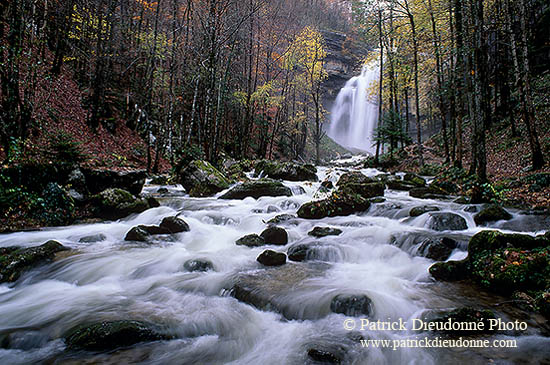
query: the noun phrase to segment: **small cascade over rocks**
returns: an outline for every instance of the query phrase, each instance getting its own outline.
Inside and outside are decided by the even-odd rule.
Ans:
[[[326,134],[332,139],[339,144],[351,150],[355,150],[373,154],[375,150],[373,146],[374,139],[373,136],[378,120],[378,102],[376,92],[376,88],[379,78],[379,67],[376,61],[364,65],[361,74],[349,80],[339,93],[334,104],[331,115],[331,124]]]

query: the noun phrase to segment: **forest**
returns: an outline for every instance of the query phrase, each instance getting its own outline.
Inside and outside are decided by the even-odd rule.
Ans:
[[[543,0],[8,0],[0,2],[0,318],[0,363],[243,364],[343,364],[550,363],[550,2]],[[417,341],[447,341],[444,346],[419,346]],[[363,324],[388,321],[385,329],[373,330]],[[448,345],[459,339],[475,345]],[[470,324],[457,330],[452,323]],[[486,339],[491,346],[475,346]]]

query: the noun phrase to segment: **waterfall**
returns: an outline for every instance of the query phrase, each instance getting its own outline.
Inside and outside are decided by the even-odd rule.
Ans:
[[[364,65],[360,76],[352,77],[341,90],[337,97],[331,113],[331,122],[327,135],[339,144],[354,151],[360,151],[373,154],[375,149],[373,145],[374,141],[373,135],[378,119],[378,107],[377,86],[379,78],[379,66],[378,62],[374,61]]]

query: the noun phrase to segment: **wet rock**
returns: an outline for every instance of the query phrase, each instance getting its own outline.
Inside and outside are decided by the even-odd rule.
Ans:
[[[149,207],[150,208],[155,208],[160,207],[161,204],[160,203],[156,198],[152,197],[147,197],[146,200]]]
[[[268,206],[266,210],[268,214],[269,213],[279,212],[280,210],[279,208],[273,205],[269,205],[271,206]]]
[[[169,175],[157,175],[152,177],[150,182],[149,183],[149,184],[154,185],[168,185],[169,181]]]
[[[447,192],[435,186],[431,185],[427,187],[418,187],[414,188],[409,191],[409,196],[422,199],[448,199]]]
[[[373,305],[372,300],[365,295],[346,295],[342,294],[336,296],[332,299],[330,308],[332,312],[346,315],[347,316],[364,316],[369,317],[373,312]]]
[[[429,213],[429,218],[426,224],[427,228],[437,231],[443,231],[450,230],[455,231],[464,230],[468,229],[466,220],[461,216],[453,213],[445,212],[442,213],[438,212]]]
[[[184,264],[184,269],[190,272],[204,272],[212,270],[214,270],[214,266],[213,265],[210,261],[202,259],[193,259],[186,261]]]
[[[104,351],[117,349],[117,348],[130,346],[138,343],[164,340],[168,340],[169,337],[160,333],[155,330],[153,325],[143,322],[128,320],[119,320],[121,321],[103,322],[81,326],[72,330],[64,336],[68,348],[75,350],[79,349],[91,351]]]
[[[339,356],[331,352],[324,349],[310,348],[307,352],[309,358],[319,363],[330,364],[341,364],[343,359]]]
[[[297,218],[297,216],[292,214],[280,214],[271,219],[266,222],[269,224],[277,224],[289,221]]]
[[[378,204],[386,202],[386,199],[384,198],[379,197],[371,199],[370,198],[370,202],[373,204]]]
[[[409,183],[418,187],[422,187],[426,185],[426,180],[423,178],[413,173],[406,173],[403,178],[403,182]]]
[[[436,263],[429,268],[430,274],[437,280],[450,282],[464,280],[468,278],[468,263],[466,259],[461,261],[456,261],[440,262]]]
[[[292,261],[299,262],[307,261],[305,260],[308,258],[309,254],[312,250],[312,248],[310,245],[302,244],[295,244],[290,247],[287,251],[288,259]]]
[[[454,200],[453,202],[459,204],[470,204],[470,198],[465,196],[460,196],[460,197]]]
[[[497,221],[502,220],[508,220],[512,219],[512,215],[503,208],[499,206],[495,205],[490,206],[483,209],[478,213],[474,216],[474,220],[477,225],[481,225],[485,223]]]
[[[308,235],[319,238],[329,236],[337,236],[341,234],[342,230],[336,228],[328,227],[314,227],[312,231],[308,232]]]
[[[286,245],[288,242],[288,235],[286,231],[282,228],[274,226],[271,226],[264,230],[260,235],[264,240],[266,244],[279,245]]]
[[[464,211],[470,213],[474,213],[478,212],[478,207],[474,205],[470,205],[472,206],[468,206],[464,208]]]
[[[107,238],[104,234],[100,233],[98,234],[81,237],[79,240],[80,243],[89,243],[100,242],[106,240]]]
[[[366,199],[384,195],[385,185],[379,182],[373,183],[365,183],[363,184],[349,183],[340,188],[339,191],[344,194],[357,194]]]
[[[165,217],[160,224],[159,228],[173,234],[176,233],[186,232],[190,231],[190,228],[188,224],[182,219],[176,216],[172,216],[168,217]]]
[[[313,165],[302,165],[290,162],[284,162],[263,160],[256,163],[255,170],[256,177],[260,175],[274,179],[279,179],[293,181],[318,181],[317,170]]]
[[[441,237],[437,238],[429,238],[423,241],[420,245],[418,249],[418,254],[424,257],[437,261],[443,261],[448,259],[454,249],[457,247],[458,243],[454,240],[450,238],[446,237]]]
[[[370,202],[357,194],[334,194],[330,197],[326,199],[318,201],[314,201],[303,204],[298,211],[298,217],[308,219],[319,219],[327,217],[344,216],[366,211],[370,206]]]
[[[329,300],[319,292],[319,288],[309,279],[322,277],[330,265],[325,264],[311,263],[302,263],[298,264],[290,262],[282,266],[276,267],[269,267],[245,273],[236,274],[226,286],[230,295],[242,302],[249,304],[261,310],[269,310],[281,313],[286,319],[318,319],[330,314],[329,302],[324,306],[320,306],[318,302]],[[311,299],[298,303],[294,300],[287,299],[300,295]]]
[[[373,179],[368,177],[360,172],[356,171],[351,171],[353,172],[348,172],[342,175],[339,179],[337,183],[337,186],[342,187],[349,184],[361,184],[377,182]]]
[[[441,330],[435,332],[444,333],[452,336],[469,335],[478,335],[484,333],[490,333],[495,332],[495,330],[491,330],[490,319],[497,319],[491,310],[480,309],[469,307],[463,307],[446,312],[438,318],[432,320],[429,322],[444,324],[450,321],[453,323],[474,323],[476,324],[483,323],[483,326],[475,326],[476,330],[458,330],[454,329],[450,330]]]
[[[211,196],[229,187],[229,180],[218,170],[207,161],[201,160],[194,160],[185,168],[178,173],[178,180],[186,190],[191,197],[204,197]]]
[[[402,191],[410,191],[410,190],[415,188],[417,186],[416,185],[406,182],[399,180],[389,180],[385,182],[388,189]]]
[[[134,213],[140,213],[150,208],[149,205],[144,199],[138,198],[133,195],[128,191],[116,188],[105,190],[91,198],[91,201],[94,207],[95,213],[99,218],[113,220],[122,218]]]
[[[168,188],[164,187],[160,187],[162,188],[157,189],[156,193],[159,194],[168,194],[169,192]]]
[[[410,210],[409,215],[412,217],[417,217],[428,212],[433,212],[441,210],[438,207],[434,206],[418,206],[420,207],[415,207]]]
[[[134,195],[138,195],[141,193],[146,177],[146,170],[126,171],[102,170],[84,169],[82,171],[85,177],[87,187],[91,195],[92,194],[97,194],[108,189],[120,189],[125,190]]]
[[[330,190],[334,188],[334,183],[333,185],[332,181],[326,180],[321,183],[321,188],[325,189],[326,191]]]
[[[266,250],[260,254],[257,258],[258,262],[265,266],[280,266],[286,264],[286,255],[283,253],[278,252],[271,250]]]
[[[124,239],[126,241],[131,241],[146,242],[150,236],[150,234],[147,229],[146,226],[143,226],[139,225],[141,226],[132,227],[127,233]]]
[[[251,234],[243,237],[242,237],[236,241],[236,245],[240,245],[250,247],[259,247],[267,244],[266,243],[264,239],[264,238],[256,234]]]
[[[260,180],[245,182],[234,187],[223,195],[218,198],[221,199],[243,199],[247,197],[252,197],[256,199],[265,196],[270,196],[274,197],[279,196],[292,196],[292,192],[291,189],[285,186],[280,182],[269,179],[260,179]]]
[[[69,250],[69,249],[53,239],[39,246],[27,248],[11,247],[0,249],[0,282],[13,282],[17,280],[23,272],[39,265],[49,262],[55,258],[56,253]]]

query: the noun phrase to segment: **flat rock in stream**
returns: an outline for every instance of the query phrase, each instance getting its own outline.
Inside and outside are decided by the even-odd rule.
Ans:
[[[15,282],[21,275],[23,271],[28,270],[39,265],[49,262],[55,258],[57,252],[70,250],[59,242],[51,240],[42,245],[34,247],[25,248],[15,247],[8,247],[0,249],[0,282]]]
[[[261,310],[274,311],[280,313],[287,319],[318,319],[330,314],[330,296],[328,297],[320,290],[320,286],[310,279],[320,278],[330,266],[328,264],[316,263],[300,264],[288,263],[283,266],[263,269],[239,274],[232,278],[228,288],[231,295],[242,302],[249,304]]]
[[[292,196],[292,190],[281,183],[281,182],[269,179],[259,179],[261,180],[250,181],[237,185],[218,198],[221,199],[243,199],[250,197],[257,199],[266,196],[272,197],[285,196]]]
[[[313,165],[306,164],[304,165],[291,162],[286,162],[263,160],[256,163],[255,168],[255,174],[258,176],[262,175],[268,177],[275,179],[279,179],[293,181],[311,181],[315,182],[318,181],[317,170]]]
[[[317,227],[319,226],[312,228],[314,229],[309,232],[308,231],[308,235],[315,237],[320,238],[328,236],[336,236],[341,235],[343,231],[337,228],[327,227]]]
[[[162,334],[157,331],[152,324],[138,321],[128,320],[118,320],[120,321],[103,322],[80,326],[72,330],[64,336],[68,348],[76,350],[79,349],[91,351],[105,351],[133,345],[139,343],[166,340],[170,339],[170,337]]]
[[[298,217],[308,219],[321,219],[326,217],[345,216],[369,210],[371,202],[357,194],[340,193],[338,194],[334,193],[331,197],[323,200],[309,202],[302,205],[297,212]]]

